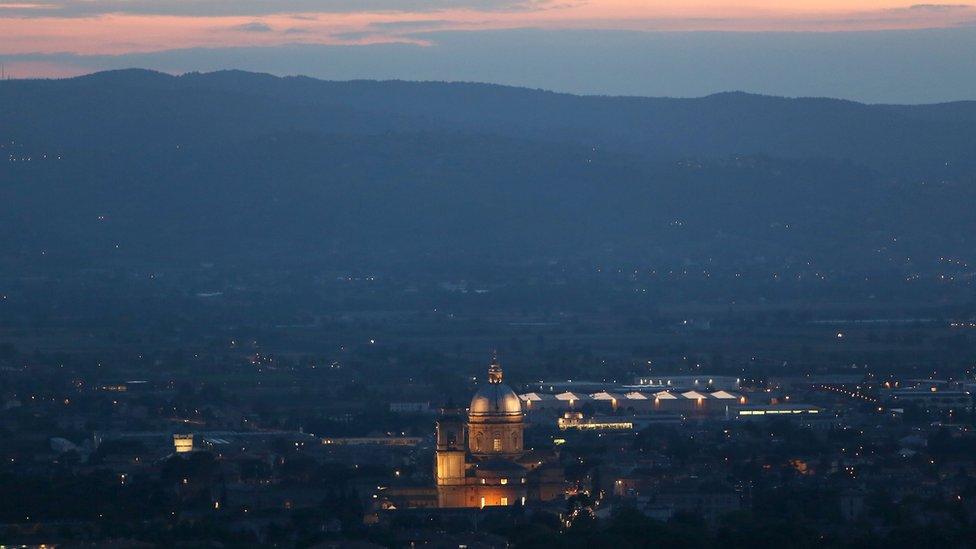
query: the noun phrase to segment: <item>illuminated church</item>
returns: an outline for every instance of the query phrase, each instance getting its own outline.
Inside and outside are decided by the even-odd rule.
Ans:
[[[436,448],[435,475],[438,507],[447,508],[523,505],[527,502],[552,500],[563,494],[563,470],[546,464],[547,459],[532,451],[526,451],[524,447],[525,416],[520,398],[503,380],[503,370],[496,357],[488,367],[488,383],[475,394],[465,417],[461,409],[444,409],[436,425]]]

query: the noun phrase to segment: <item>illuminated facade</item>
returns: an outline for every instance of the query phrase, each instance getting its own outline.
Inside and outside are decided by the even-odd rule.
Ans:
[[[626,431],[634,429],[634,422],[618,420],[611,417],[606,417],[600,418],[596,417],[590,418],[584,418],[583,412],[565,412],[562,417],[557,419],[557,425],[560,430],[571,430],[618,431]]]
[[[194,434],[174,434],[173,439],[174,449],[176,453],[188,453],[194,450]]]
[[[523,437],[525,424],[521,400],[509,386],[503,383],[503,371],[496,358],[488,368],[488,384],[474,395],[466,416],[458,409],[443,410],[437,424],[435,472],[438,506],[447,508],[501,506],[524,504],[528,501],[536,501],[553,499],[562,495],[563,472],[546,466],[545,461],[525,450]]]

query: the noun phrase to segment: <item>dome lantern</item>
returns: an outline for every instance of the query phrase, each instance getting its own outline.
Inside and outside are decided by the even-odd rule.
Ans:
[[[498,384],[502,383],[503,377],[503,371],[497,357],[497,352],[495,352],[488,369],[488,382],[492,384]]]

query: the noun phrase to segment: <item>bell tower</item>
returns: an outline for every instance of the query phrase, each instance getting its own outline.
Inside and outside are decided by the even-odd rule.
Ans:
[[[446,408],[441,410],[436,426],[435,474],[439,507],[464,507],[465,464],[466,460],[466,432],[464,419],[460,410],[453,408]]]

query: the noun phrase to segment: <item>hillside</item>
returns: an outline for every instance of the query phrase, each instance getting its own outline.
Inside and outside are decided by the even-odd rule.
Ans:
[[[0,138],[6,160],[0,169],[0,249],[15,268],[221,262],[286,266],[349,261],[414,268],[434,261],[527,264],[562,260],[673,265],[699,264],[731,269],[749,265],[878,270],[898,274],[938,268],[938,257],[966,257],[972,248],[976,128],[976,103],[929,106],[875,106],[824,99],[785,99],[730,93],[695,99],[583,97],[481,84],[386,82],[330,82],[235,72],[172,76],[132,69],[57,81],[0,82]]]

